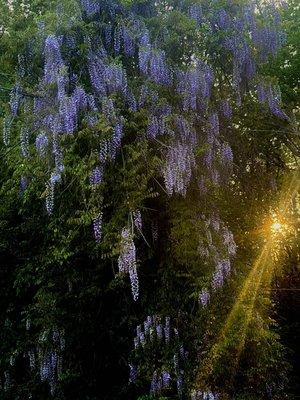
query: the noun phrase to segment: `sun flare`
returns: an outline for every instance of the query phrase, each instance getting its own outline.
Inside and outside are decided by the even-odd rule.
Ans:
[[[277,221],[276,221],[271,225],[271,229],[273,233],[279,233],[283,231],[284,227],[284,225]]]

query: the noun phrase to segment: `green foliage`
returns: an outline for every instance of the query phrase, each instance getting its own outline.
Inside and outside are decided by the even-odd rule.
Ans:
[[[112,135],[112,126],[102,114],[93,128],[82,124],[75,136],[65,135],[62,139],[66,168],[55,199],[56,208],[50,218],[43,207],[46,194],[45,182],[51,168],[35,152],[34,134],[30,138],[30,162],[21,158],[19,142],[20,129],[29,115],[22,114],[13,122],[10,147],[1,146],[0,188],[0,274],[2,285],[0,297],[0,371],[9,370],[18,383],[11,394],[1,394],[1,399],[26,399],[30,392],[34,399],[50,399],[46,385],[41,384],[37,375],[31,376],[22,356],[38,339],[40,332],[58,326],[64,328],[67,337],[65,368],[59,379],[60,399],[125,399],[152,400],[153,396],[139,396],[148,389],[152,368],[156,361],[167,367],[174,349],[151,345],[141,354],[131,354],[135,326],[152,314],[171,315],[190,356],[186,363],[188,390],[193,388],[207,355],[218,339],[261,245],[261,237],[254,233],[278,198],[270,183],[277,179],[278,185],[296,150],[287,131],[296,128],[263,112],[250,93],[236,113],[233,128],[224,129],[223,136],[234,135],[235,172],[223,193],[215,187],[207,197],[199,196],[197,181],[193,181],[185,199],[178,196],[168,199],[164,190],[160,174],[162,159],[160,151],[141,138],[147,127],[148,115],[145,109],[126,115],[124,145],[116,163],[106,169],[104,182],[95,189],[90,189],[89,173],[97,164],[96,148]],[[222,357],[207,385],[236,400],[261,400],[266,394],[266,385],[273,389],[274,399],[282,400],[289,369],[276,325],[270,317],[273,306],[266,296],[259,294],[253,315],[246,331],[242,352],[237,347],[236,332],[226,338]],[[14,11],[9,11],[7,2],[0,1],[0,27],[8,32],[0,38],[1,126],[8,111],[9,92],[15,81],[18,55],[26,49],[32,38],[40,34],[36,23],[45,21],[45,33],[78,30],[83,36],[95,30],[94,25],[81,20],[78,3],[70,0],[57,7],[57,2],[31,1],[26,12],[22,2],[14,1]],[[199,240],[207,235],[201,216],[213,208],[220,210],[221,217],[236,235],[239,252],[234,267],[234,278],[212,299],[209,310],[198,308],[199,291],[211,278],[213,266],[199,257]],[[154,38],[168,32],[164,50],[174,66],[183,65],[195,50],[201,55],[206,48],[217,46],[222,32],[212,35],[209,27],[197,28],[195,22],[178,11],[171,11],[163,18],[151,18],[146,22]],[[295,108],[299,96],[297,84],[299,65],[299,32],[296,28],[300,17],[297,2],[291,2],[289,8],[283,12],[289,40],[278,59],[265,67],[267,73],[277,78],[283,89],[283,97],[289,109]],[[138,251],[138,265],[142,290],[140,305],[132,304],[129,280],[117,274],[117,259],[120,252],[120,227],[132,224],[132,211],[143,210],[143,234],[135,238]],[[146,379],[139,381],[137,391],[127,384],[128,360],[138,361]],[[91,229],[92,221],[101,206],[104,210],[103,241],[95,244]],[[25,82],[25,89],[30,94],[41,70],[40,47],[33,50],[32,81]],[[219,85],[213,91],[226,91],[226,76],[221,59],[213,59]],[[83,43],[73,61],[75,71],[80,73],[87,48]],[[163,88],[161,96],[172,104],[177,95]],[[20,192],[20,179],[24,175],[31,181],[24,193]],[[159,244],[153,239],[151,229],[156,221],[158,226]],[[10,364],[11,354],[16,354],[16,370]],[[200,159],[205,149],[200,145],[195,156]],[[25,327],[29,318],[33,327],[29,334]],[[123,4],[128,7],[134,2],[123,0]],[[167,140],[163,138],[163,145],[168,146]]]

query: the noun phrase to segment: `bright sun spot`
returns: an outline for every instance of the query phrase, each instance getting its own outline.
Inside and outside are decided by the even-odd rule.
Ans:
[[[272,232],[276,233],[282,231],[283,229],[283,225],[279,222],[278,221],[274,222],[271,226],[271,228]]]

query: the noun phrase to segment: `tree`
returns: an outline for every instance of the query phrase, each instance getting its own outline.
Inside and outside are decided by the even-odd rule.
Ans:
[[[284,142],[272,126],[290,127],[290,117],[280,106],[279,89],[275,81],[265,75],[267,62],[283,44],[276,6],[263,6],[258,13],[250,3],[198,3],[170,1],[109,2],[84,0],[81,4],[67,3],[61,8],[34,2],[26,12],[16,4],[11,11],[15,17],[2,20],[7,32],[2,41],[4,73],[9,75],[10,98],[5,97],[3,163],[2,168],[1,243],[2,273],[5,290],[1,299],[2,340],[0,361],[4,374],[4,398],[65,398],[108,399],[135,398],[150,391],[153,396],[212,398],[245,395],[262,399],[271,388],[281,399],[285,368],[284,351],[268,320],[270,301],[258,295],[248,321],[225,338],[218,362],[210,364],[205,356],[214,350],[240,289],[251,270],[251,265],[258,252],[258,237],[243,238],[256,227],[261,216],[267,214],[276,194],[273,182],[286,166],[282,146]]]

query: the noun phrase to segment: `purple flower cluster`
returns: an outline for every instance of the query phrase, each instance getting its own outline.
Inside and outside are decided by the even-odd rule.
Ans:
[[[136,329],[136,336],[134,339],[134,351],[147,351],[146,345],[165,346],[169,358],[169,350],[176,348],[175,353],[169,361],[169,365],[173,364],[172,371],[166,370],[163,366],[160,370],[159,374],[157,369],[154,370],[150,387],[150,394],[154,395],[158,395],[164,390],[171,388],[173,379],[180,385],[177,386],[179,395],[183,388],[183,370],[180,369],[181,363],[186,361],[188,355],[179,339],[179,335],[176,328],[171,328],[171,318],[167,316],[164,323],[162,318],[157,315],[152,316],[148,316],[142,325],[138,325]]]
[[[10,104],[11,112],[13,117],[16,117],[18,112],[20,103],[22,96],[21,92],[21,88],[19,84],[16,84],[13,88],[10,93]]]
[[[199,303],[204,307],[206,307],[208,304],[210,300],[210,295],[209,291],[205,288],[203,289],[202,289],[199,295]]]
[[[196,20],[197,25],[201,25],[201,24],[203,20],[203,14],[202,9],[200,4],[192,4],[189,8],[188,13],[191,19],[192,18],[195,22]]]
[[[60,70],[63,69],[64,65],[60,49],[60,38],[58,38],[54,35],[49,35],[45,41],[44,52],[45,56],[44,75],[44,83],[49,84],[56,83],[59,75]]]
[[[122,66],[117,64],[108,64],[106,57],[104,57],[102,53],[96,54],[90,53],[88,61],[89,72],[92,85],[99,95],[106,96],[115,93],[120,92],[126,95],[127,87],[127,78],[126,73]]]
[[[191,393],[191,400],[219,400],[219,395],[210,391],[195,390],[195,388]]]
[[[262,104],[267,104],[272,114],[282,119],[288,120],[289,118],[282,110],[280,107],[281,97],[281,95],[279,87],[273,86],[271,84],[261,82],[257,86],[257,95],[258,101]]]
[[[3,142],[5,146],[8,146],[10,142],[10,137],[12,121],[13,120],[11,116],[10,115],[6,115],[3,121]]]
[[[147,46],[140,47],[139,52],[139,64],[140,72],[145,75],[150,77],[156,84],[167,85],[171,84],[171,73],[169,68],[167,64],[165,52],[159,49],[152,49],[149,45]]]
[[[46,209],[48,214],[50,215],[53,213],[54,205],[54,196],[55,188],[56,184],[60,182],[61,180],[61,175],[59,171],[53,171],[49,180],[46,184]]]
[[[141,324],[137,328],[137,335],[134,339],[135,349],[139,348],[139,345],[143,347],[148,343],[146,342],[151,342],[156,339],[160,341],[164,339],[165,343],[168,344],[171,338],[171,319],[167,316],[165,319],[165,323],[163,323],[160,316],[155,315],[153,316],[148,316],[146,320],[143,322],[144,330],[143,332]],[[175,332],[174,335],[175,337]]]
[[[192,169],[195,164],[195,160],[192,147],[186,144],[178,142],[175,142],[168,150],[166,157],[166,163],[163,169],[163,175],[167,192],[171,196],[173,192],[185,196],[192,174]]]
[[[21,151],[22,155],[24,158],[28,158],[29,156],[29,132],[28,127],[22,127],[20,133],[20,137]]]
[[[220,101],[220,111],[223,116],[228,119],[232,117],[232,108],[230,104],[229,100],[224,100],[224,99]]]
[[[223,260],[219,260],[217,263],[216,268],[213,274],[211,284],[213,292],[223,286],[225,279],[229,276],[231,269],[230,259],[225,259]]]
[[[204,221],[204,226],[206,237],[206,242],[201,239],[198,249],[200,254],[207,261],[212,261],[215,265],[215,269],[212,275],[209,288],[203,288],[199,294],[199,304],[204,307],[206,307],[210,301],[211,295],[211,291],[213,292],[222,287],[226,279],[230,276],[231,270],[231,263],[230,258],[236,255],[236,245],[232,234],[227,227],[221,220],[218,213],[214,212],[207,220],[203,214],[202,218]]]
[[[46,133],[43,132],[39,134],[38,135],[36,138],[36,147],[38,154],[42,157],[44,157],[46,155],[47,149],[49,142],[48,135],[47,137]]]
[[[229,144],[227,143],[222,143],[220,147],[221,164],[225,167],[227,167],[231,169],[233,164],[233,153],[231,148]]]
[[[98,166],[96,167],[95,167],[90,175],[90,183],[93,188],[94,188],[100,184],[102,183],[103,175],[103,168],[102,166]]]
[[[262,27],[257,27],[253,32],[252,37],[254,44],[257,48],[262,62],[265,62],[270,55],[274,56],[282,46],[284,43],[284,37],[280,31],[277,26],[264,26]]]
[[[102,221],[103,215],[101,211],[93,220],[93,228],[95,241],[98,243],[101,241],[102,235]]]
[[[134,210],[132,214],[133,216],[133,221],[136,228],[141,232],[142,230],[142,218],[140,210],[135,210],[135,212]]]
[[[165,370],[160,373],[160,374],[156,371],[154,371],[150,387],[150,394],[155,395],[159,395],[162,391],[162,390],[170,388],[171,382],[171,376],[169,372]]]
[[[120,254],[118,259],[118,263],[119,273],[128,273],[130,278],[132,293],[134,301],[138,300],[139,292],[139,282],[137,273],[136,258],[136,250],[135,245],[133,241],[132,235],[128,228],[124,227],[121,233],[121,249]]]
[[[81,5],[84,11],[88,17],[90,17],[97,13],[99,13],[101,8],[100,7],[100,2],[96,0],[80,0]]]
[[[178,71],[177,76],[177,92],[181,95],[183,103],[183,107],[184,111],[197,110],[197,109],[201,110],[203,107],[203,102],[207,101],[211,94],[212,85],[214,80],[213,70],[209,65],[198,59],[193,66],[186,71]]]
[[[177,129],[178,135],[178,139],[182,142],[189,143],[194,145],[197,144],[197,137],[195,129],[192,126],[183,116],[179,115],[177,115],[175,119],[175,124]]]
[[[131,364],[129,364],[130,371],[129,374],[129,383],[135,383],[136,381],[138,372],[137,367]]]
[[[62,372],[62,352],[64,351],[65,345],[64,331],[55,327],[52,329],[43,331],[40,335],[38,345],[30,349],[27,353],[30,367],[33,372],[38,368],[41,381],[49,383],[51,395],[54,396],[58,383],[58,379]]]

